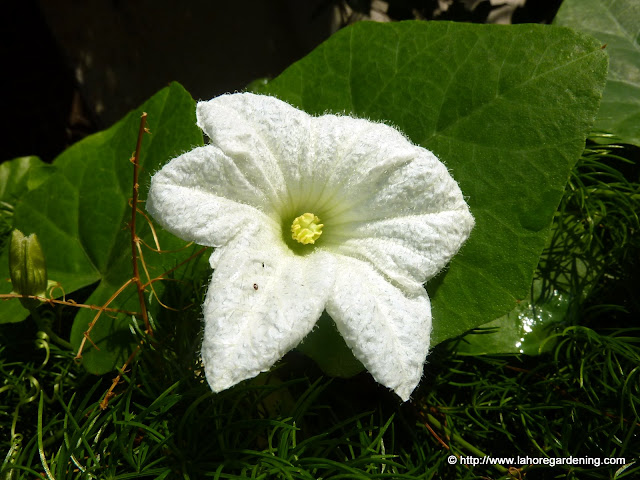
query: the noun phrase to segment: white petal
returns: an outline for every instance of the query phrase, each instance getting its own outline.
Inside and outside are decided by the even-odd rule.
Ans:
[[[331,251],[361,259],[366,259],[387,277],[403,287],[410,287],[415,283],[423,283],[434,276],[446,265],[468,237],[474,224],[474,220],[470,213],[457,184],[450,176],[445,166],[429,151],[413,146],[414,154],[412,160],[395,168],[389,176],[379,178],[374,186],[364,189],[360,186],[350,189],[355,204],[338,214],[338,221],[331,223],[331,230],[327,229],[325,243]]]
[[[260,185],[273,205],[281,212],[286,211],[286,215],[291,215],[291,209],[296,209],[302,198],[307,196],[308,186],[316,182],[310,169],[313,157],[310,140],[309,125],[312,119],[309,115],[273,97],[245,93],[243,94],[223,95],[206,102],[200,102],[197,106],[197,114],[198,124],[210,138],[211,142],[231,157],[242,174],[254,185]]]
[[[442,269],[467,238],[474,223],[458,185],[432,153],[411,144],[400,132],[386,125],[331,114],[315,118],[272,97],[236,93],[197,104],[198,123],[213,143],[177,158],[153,177],[147,208],[167,229],[182,237],[206,245],[220,246],[209,259],[215,270],[204,305],[205,333],[202,354],[208,381],[215,392],[264,371],[303,339],[326,308],[355,354],[379,382],[393,389],[406,401],[420,379],[430,340],[431,315],[429,298],[421,284]],[[303,257],[292,253],[283,240],[282,226],[306,211],[318,215],[326,227],[313,252]]]
[[[331,256],[319,250],[305,256],[297,256],[290,252],[278,236],[280,232],[260,231],[256,228],[244,231],[218,252],[215,270],[204,305],[205,329],[202,354],[207,379],[212,389],[218,392],[268,369],[287,352],[298,344],[312,329],[322,312],[333,284],[333,260]]]
[[[340,269],[336,276],[334,287],[326,308],[349,347],[372,375],[376,381],[394,390],[406,402],[422,376],[423,366],[429,347],[431,327],[431,311],[429,299],[426,292],[422,287],[409,291],[404,291],[390,284],[367,263],[346,257],[336,259],[340,264]]]
[[[320,184],[324,186],[317,203],[323,206],[327,204],[329,217],[342,216],[376,193],[381,188],[386,187],[393,172],[412,162],[416,154],[416,148],[400,132],[389,126],[351,117],[343,117],[332,115],[326,115],[314,119],[312,126],[316,143],[314,162],[318,165],[317,172]],[[409,203],[410,198],[402,198],[401,204]]]
[[[388,126],[346,116],[326,115],[312,118],[309,152],[311,156],[304,162],[313,181],[301,184],[301,190],[306,191],[305,203],[317,211],[323,221],[333,224],[337,219],[337,213],[349,210],[359,199],[352,195],[358,188],[371,194],[370,188],[381,178],[385,178],[392,169],[411,160],[413,151],[405,147],[413,147],[400,133]],[[400,139],[402,143],[388,141],[390,136],[394,139]]]
[[[465,210],[452,210],[438,213],[408,216],[370,222],[352,223],[346,228],[333,232],[331,239],[337,243],[331,247],[331,251],[368,261],[385,276],[403,288],[412,288],[427,281],[438,273],[452,258],[469,236],[473,223],[471,215]]]
[[[152,177],[146,208],[165,228],[181,238],[195,241],[200,244],[210,246],[224,245],[246,225],[257,222],[273,224],[279,223],[279,219],[269,206],[262,191],[249,183],[236,167],[231,159],[214,146],[206,146],[197,148],[172,160]]]
[[[465,210],[468,214],[468,208],[458,185],[451,176],[446,167],[433,153],[421,147],[412,145],[403,139],[391,137],[384,140],[386,146],[398,151],[403,151],[403,157],[409,157],[408,161],[401,162],[397,159],[385,169],[385,174],[356,185],[352,185],[348,192],[349,196],[354,199],[353,204],[340,215],[343,222],[380,220],[393,217],[429,214],[452,210]],[[392,157],[392,151],[384,154]],[[375,145],[369,147],[374,150]],[[386,161],[381,158],[380,162]]]
[[[415,147],[396,130],[388,126],[350,117],[331,115],[313,117],[273,97],[245,93],[221,96],[209,101],[199,103],[197,109],[198,124],[219,148],[232,158],[245,177],[254,185],[261,185],[274,206],[279,204],[281,216],[286,217],[310,211],[330,218],[333,210],[346,211],[358,199],[351,194],[358,188],[371,194],[376,182],[383,182],[393,170],[411,161],[415,155]]]

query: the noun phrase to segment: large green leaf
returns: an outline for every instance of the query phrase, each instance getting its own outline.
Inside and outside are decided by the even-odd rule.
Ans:
[[[565,0],[556,17],[555,22],[591,34],[602,42],[610,56],[610,64],[609,73],[600,111],[594,128],[612,133],[625,142],[640,145],[640,4],[637,0]]]
[[[141,112],[148,112],[148,125],[153,134],[144,136],[141,152],[140,192],[144,195],[148,187],[150,175],[169,159],[195,146],[202,144],[202,134],[195,124],[195,102],[179,84],[175,83],[156,94],[142,106],[109,129],[89,137],[69,148],[54,161],[56,172],[41,185],[25,195],[15,209],[15,226],[25,233],[37,232],[45,254],[50,278],[59,282],[66,294],[90,285],[98,284],[86,303],[101,305],[123,284],[132,277],[130,233],[127,226],[130,216],[129,199],[132,195],[132,165],[129,160],[135,148]],[[91,333],[91,339],[101,350],[97,351],[89,345],[83,360],[88,370],[97,373],[105,372],[124,361],[130,352],[129,318],[122,315],[115,317],[104,315]],[[144,254],[152,276],[158,275],[192,253],[191,249],[172,254]],[[75,319],[71,337],[72,344],[77,348],[95,312],[81,310]],[[110,306],[134,311],[139,309],[135,289],[131,286]],[[172,235],[158,231],[163,249],[179,248],[183,243]],[[136,234],[149,244],[153,244],[150,229],[143,218],[139,217]],[[0,303],[0,317],[4,318],[14,303]],[[0,272],[7,271],[6,258],[0,260]],[[162,285],[156,284],[157,289],[162,290]]]
[[[607,72],[607,59],[599,41],[566,28],[536,25],[495,26],[433,22],[405,22],[393,24],[359,23],[338,33],[263,88],[268,92],[313,113],[344,112],[396,125],[415,142],[435,152],[457,179],[477,221],[470,239],[444,272],[427,284],[432,301],[434,325],[433,345],[506,314],[528,295],[532,277],[570,171],[582,151],[597,111]]]

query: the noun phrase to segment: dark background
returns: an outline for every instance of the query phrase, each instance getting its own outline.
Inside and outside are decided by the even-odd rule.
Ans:
[[[488,0],[245,0],[232,1],[190,0],[15,0],[0,2],[1,118],[2,146],[0,161],[26,155],[36,155],[49,162],[68,146],[89,134],[106,128],[172,81],[179,81],[197,99],[208,99],[222,93],[240,90],[255,79],[276,76],[288,66],[304,56],[338,29],[352,22],[374,18],[379,21],[411,19],[437,19],[499,23],[550,22],[562,0],[504,0],[492,3]]]

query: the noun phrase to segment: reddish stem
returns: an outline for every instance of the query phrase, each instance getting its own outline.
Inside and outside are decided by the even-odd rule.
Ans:
[[[139,274],[137,252],[137,245],[140,241],[136,234],[136,218],[138,199],[138,194],[139,186],[138,182],[139,168],[139,158],[143,136],[146,131],[145,126],[146,124],[147,112],[142,112],[135,153],[131,161],[133,164],[133,191],[130,228],[131,234],[132,261],[133,271],[133,278],[136,283],[141,311],[141,315],[144,321],[146,331],[150,336],[154,336],[149,322],[144,295],[144,289]]]

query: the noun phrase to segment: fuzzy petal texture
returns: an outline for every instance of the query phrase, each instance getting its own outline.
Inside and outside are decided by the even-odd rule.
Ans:
[[[309,127],[312,118],[308,114],[274,98],[250,94],[222,95],[207,102],[200,102],[197,106],[197,123],[210,138],[211,142],[232,158],[237,168],[250,183],[261,186],[270,207],[279,213],[290,208],[292,194],[299,198],[305,185],[298,185],[302,179],[313,183],[312,175],[297,175],[298,183],[291,180],[296,177],[296,166],[304,163],[306,159],[311,157],[308,151]]]
[[[266,370],[309,333],[325,308],[352,350],[377,381],[394,390],[405,401],[420,380],[430,341],[431,307],[423,284],[442,269],[467,239],[475,223],[458,186],[442,163],[430,152],[413,144],[397,130],[385,124],[339,115],[314,117],[273,97],[245,93],[221,96],[197,105],[197,123],[211,139],[211,145],[194,149],[169,162],[152,180],[146,208],[165,228],[184,239],[215,247],[209,263],[215,269],[204,305],[205,333],[202,354],[208,381],[214,391],[222,390]],[[288,230],[293,220],[304,213],[314,213],[324,225],[322,235],[313,246],[292,245]]]
[[[150,214],[165,228],[177,236],[207,246],[223,246],[246,225],[256,222],[275,225],[274,216],[264,212],[261,206],[265,204],[265,196],[259,188],[248,182],[231,159],[213,145],[197,148],[172,160],[153,176],[146,206]]]
[[[475,223],[458,186],[442,163],[430,152],[419,147],[404,145],[412,151],[411,161],[388,170],[387,174],[365,188],[357,187],[358,192],[351,194],[349,198],[359,199],[359,203],[353,203],[337,214],[339,221],[333,224],[329,239],[332,251],[367,261],[396,284],[409,288],[414,288],[436,275],[449,261],[467,239]]]
[[[368,263],[343,256],[330,299],[327,305],[327,312],[334,320],[339,331],[354,354],[363,364],[372,375],[376,381],[394,390],[403,401],[407,401],[421,378],[425,359],[428,351],[431,328],[431,313],[430,302],[425,290],[421,287],[409,291],[400,289],[392,285],[374,270]]]
[[[322,247],[344,255],[367,260],[379,271],[398,284],[413,288],[433,277],[446,265],[468,237],[475,224],[458,186],[442,163],[430,152],[409,142],[400,132],[386,125],[345,116],[327,115],[315,118],[275,98],[249,94],[223,95],[198,105],[198,123],[215,143],[239,165],[252,158],[261,166],[247,165],[247,178],[254,174],[256,184],[265,180],[281,218],[298,215],[302,210],[317,213],[327,226]]]
[[[216,267],[203,307],[205,326],[202,354],[207,379],[212,389],[218,392],[269,369],[280,358],[299,343],[311,330],[321,315],[333,286],[334,272],[334,258],[319,250],[303,258],[292,254],[285,245],[273,238],[278,232],[262,230],[256,227],[245,230],[217,253]]]

